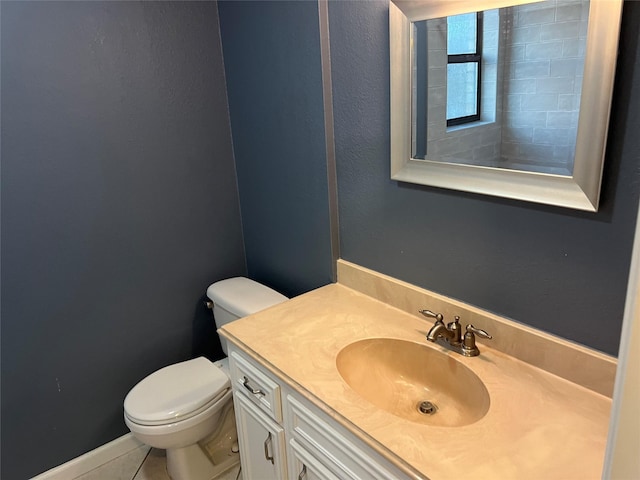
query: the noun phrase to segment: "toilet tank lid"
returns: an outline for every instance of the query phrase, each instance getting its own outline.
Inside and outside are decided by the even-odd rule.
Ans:
[[[245,277],[235,277],[216,282],[209,286],[207,290],[207,295],[214,303],[239,317],[247,316],[287,300],[287,297],[266,286]]]

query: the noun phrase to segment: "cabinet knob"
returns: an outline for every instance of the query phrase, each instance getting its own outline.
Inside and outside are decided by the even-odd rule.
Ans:
[[[299,474],[298,476],[298,480],[303,480],[306,476],[306,466],[307,465],[303,464],[302,469]]]

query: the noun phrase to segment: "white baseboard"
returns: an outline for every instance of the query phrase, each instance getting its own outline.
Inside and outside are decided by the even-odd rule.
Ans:
[[[144,445],[130,433],[127,434],[97,448],[32,478],[32,480],[66,480],[73,479],[90,471],[118,457]]]

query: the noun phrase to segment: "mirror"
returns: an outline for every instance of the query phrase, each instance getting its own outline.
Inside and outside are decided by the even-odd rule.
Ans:
[[[483,2],[435,0],[409,1],[395,0],[390,3],[391,105],[391,178],[396,180],[593,211],[597,211],[614,75],[622,2],[617,0],[549,0],[536,2],[497,0]],[[476,13],[480,2],[485,10]]]

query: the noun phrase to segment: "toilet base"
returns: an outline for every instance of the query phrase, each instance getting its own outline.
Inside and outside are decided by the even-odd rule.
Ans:
[[[166,449],[167,465],[167,471],[172,480],[211,480],[240,463],[240,458],[237,449],[237,437],[233,404],[231,401],[224,409],[217,429],[199,443],[181,448],[171,449]]]
[[[172,449],[167,449],[166,453],[167,465],[167,472],[172,480],[211,480],[214,476],[213,465],[204,453],[199,445],[195,444],[187,447]]]
[[[238,464],[239,464],[239,453],[229,455],[225,460],[218,464],[214,464],[204,452],[198,443],[190,446],[176,449],[168,449],[166,452],[167,472],[172,480],[211,480]]]

